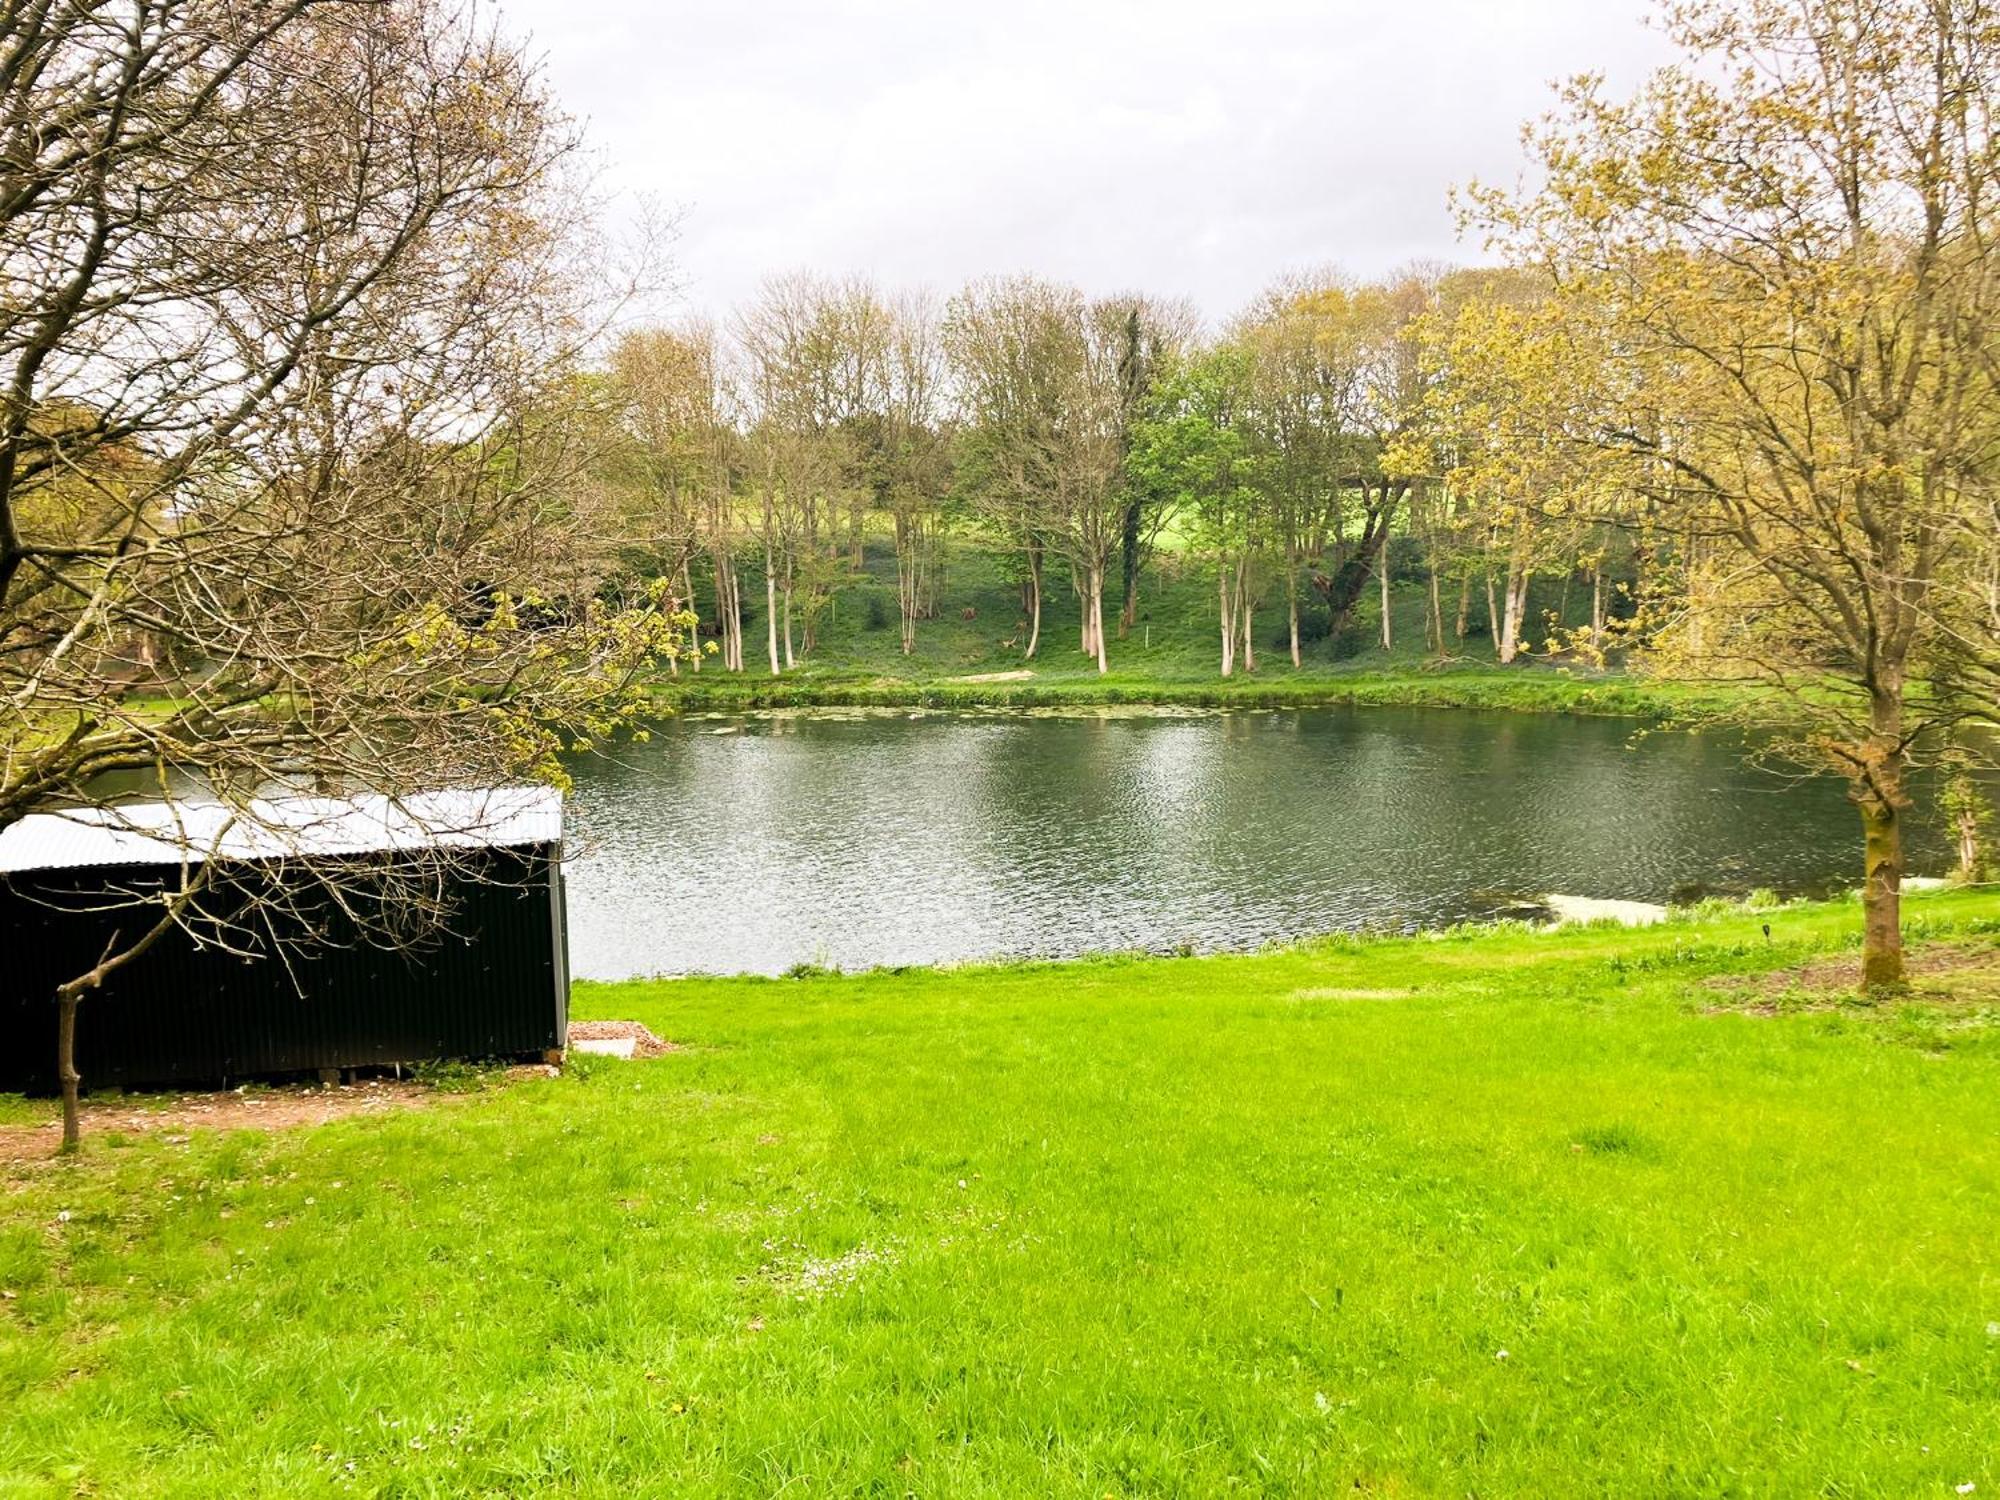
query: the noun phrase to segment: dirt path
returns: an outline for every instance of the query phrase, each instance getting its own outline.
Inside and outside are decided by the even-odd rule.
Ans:
[[[411,1080],[378,1079],[340,1086],[296,1086],[209,1093],[138,1095],[84,1101],[83,1126],[85,1140],[111,1133],[177,1136],[184,1139],[189,1130],[279,1130],[324,1124],[359,1115],[384,1114],[428,1106],[441,1096],[437,1090]],[[52,1101],[47,1119],[39,1123],[0,1126],[0,1164],[54,1157],[61,1142],[60,1118]]]

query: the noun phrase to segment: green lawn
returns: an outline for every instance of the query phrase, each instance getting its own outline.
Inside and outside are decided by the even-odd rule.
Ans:
[[[1270,955],[772,981],[692,981],[580,987],[579,1014],[642,1019],[688,1049],[647,1063],[602,1062],[400,1115],[283,1134],[95,1139],[80,1164],[0,1167],[0,1442],[0,1495],[1451,1495],[1941,1495],[2000,1492],[2000,984],[1936,979],[1955,1004],[1811,1006],[1759,990],[1746,1014],[1710,978],[1765,970],[1851,941],[1858,911],[1847,903],[1659,927],[1339,942]],[[1943,894],[1911,902],[1913,929],[1986,948],[2000,935],[2000,895]]]

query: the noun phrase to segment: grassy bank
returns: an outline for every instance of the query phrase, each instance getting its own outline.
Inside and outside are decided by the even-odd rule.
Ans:
[[[1941,894],[1912,901],[1912,930],[1986,956],[1915,1003],[1874,1008],[1757,975],[1845,950],[1858,923],[1849,903],[1626,931],[1591,929],[1338,942],[1269,955],[766,981],[692,981],[579,987],[578,1014],[642,1019],[686,1049],[646,1063],[599,1062],[414,1112],[289,1133],[96,1138],[80,1165],[0,1168],[0,1492],[23,1495],[1168,1495],[1935,1494],[2000,1485],[2000,1245],[2000,991],[1991,965],[2000,895]]]
[[[785,672],[771,674],[760,594],[745,625],[746,673],[726,674],[712,662],[656,687],[663,705],[693,711],[824,705],[956,707],[1129,703],[1260,707],[1355,703],[1581,712],[1659,718],[1737,700],[1726,690],[1693,688],[1575,665],[1560,668],[1531,658],[1499,668],[1483,623],[1483,598],[1470,613],[1467,637],[1442,660],[1424,649],[1427,594],[1419,579],[1404,580],[1391,592],[1393,650],[1380,646],[1379,598],[1370,590],[1345,636],[1329,638],[1324,611],[1308,604],[1301,666],[1290,664],[1286,613],[1277,599],[1260,617],[1256,670],[1219,677],[1214,581],[1197,563],[1169,552],[1143,575],[1139,616],[1128,636],[1110,642],[1106,676],[1077,649],[1078,600],[1055,579],[1047,591],[1041,647],[1033,661],[1023,659],[1018,587],[1005,576],[1000,556],[966,542],[952,545],[936,618],[920,623],[915,652],[901,652],[892,547],[871,538],[862,563],[819,627],[815,648]],[[1557,614],[1576,626],[1587,616],[1587,595],[1542,599],[1535,619]]]
[[[773,679],[768,673],[724,674],[706,671],[700,680],[663,684],[656,690],[663,706],[686,712],[724,712],[782,707],[853,706],[952,708],[1132,704],[1256,708],[1340,705],[1391,705],[1578,713],[1665,719],[1734,702],[1726,693],[1612,673],[1574,672],[1530,666],[1517,669],[1452,667],[1366,667],[1293,671],[1286,667],[1225,679],[1079,670],[1035,670],[1021,677],[890,675],[839,667],[808,666]]]

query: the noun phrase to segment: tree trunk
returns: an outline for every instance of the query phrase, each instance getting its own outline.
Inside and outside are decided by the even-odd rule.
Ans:
[[[767,545],[765,554],[767,591],[767,630],[770,670],[773,677],[781,675],[778,644],[777,586],[771,551]]]
[[[1142,518],[1140,503],[1135,500],[1127,502],[1122,519],[1121,554],[1122,596],[1119,618],[1119,639],[1125,639],[1135,622],[1138,592],[1138,559]]]
[[[1218,569],[1219,615],[1221,637],[1221,676],[1227,678],[1233,675],[1236,631],[1236,605],[1230,589],[1230,572],[1226,560]]]
[[[1239,597],[1241,604],[1242,630],[1242,666],[1244,671],[1253,673],[1257,670],[1255,656],[1253,615],[1254,605],[1249,593],[1247,577],[1239,587]]]
[[[1295,576],[1288,599],[1290,659],[1295,670],[1302,666],[1302,659],[1300,637],[1300,621]]]
[[[725,670],[741,674],[745,668],[742,632],[740,583],[731,557],[725,553],[719,555],[716,563],[722,634],[722,646]]]
[[[696,616],[696,622],[692,631],[691,670],[698,674],[700,670],[701,650],[701,635],[698,611],[696,607],[691,572],[691,562],[685,555],[682,560],[681,572],[683,608]]]
[[[1903,868],[1901,810],[1892,799],[1867,790],[1857,795],[1863,824],[1865,853],[1863,983],[1870,991],[1899,987],[1905,979],[1904,957],[1900,926],[1900,890]]]
[[[1380,581],[1381,640],[1385,655],[1393,652],[1393,643],[1391,600],[1391,573],[1389,548],[1385,542],[1377,567]]]
[[[75,1060],[75,1041],[77,1014],[81,997],[81,986],[66,984],[57,989],[59,1012],[58,1051],[58,1072],[61,1091],[63,1128],[61,1149],[66,1155],[80,1151],[80,1079]]]
[[[915,628],[920,608],[921,579],[919,546],[920,532],[909,515],[899,512],[894,517],[902,653],[907,656],[914,652]]]
[[[1434,562],[1429,569],[1429,645],[1434,652],[1440,656],[1444,654],[1444,633],[1439,576]]]
[[[1091,608],[1093,619],[1093,634],[1095,642],[1097,668],[1101,677],[1109,671],[1103,619],[1104,569],[1101,564],[1092,570],[1092,591]]]
[[[1461,647],[1465,640],[1469,622],[1469,614],[1471,599],[1471,588],[1469,572],[1462,578],[1455,623],[1455,636]]]
[[[1592,590],[1591,638],[1593,652],[1602,652],[1604,632],[1603,573],[1601,563],[1593,567]]]
[[[742,603],[740,578],[732,557],[728,560],[729,594],[729,608],[728,627],[731,657],[731,670],[741,674],[747,670],[742,627]]]
[[[1042,555],[1039,543],[1031,542],[1028,551],[1029,572],[1026,582],[1030,615],[1030,633],[1023,659],[1033,659],[1037,653],[1042,617]]]
[[[1519,634],[1527,595],[1525,571],[1510,566],[1506,585],[1505,604],[1501,635],[1498,645],[1498,659],[1501,664],[1511,664],[1516,658],[1519,648]]]

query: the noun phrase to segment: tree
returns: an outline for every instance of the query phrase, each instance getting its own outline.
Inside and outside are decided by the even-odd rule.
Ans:
[[[861,561],[862,520],[883,482],[884,423],[891,401],[892,353],[899,346],[892,312],[866,281],[838,281],[801,273],[773,278],[735,320],[736,339],[746,363],[767,569],[767,592],[781,619],[775,630],[788,669],[817,646],[817,627],[844,575]],[[795,651],[793,627],[795,615],[801,628]]]
[[[1129,463],[1139,426],[1144,420],[1160,373],[1191,342],[1197,318],[1189,305],[1132,295],[1113,298],[1107,307],[1119,317],[1117,353],[1119,446],[1122,459]],[[1133,482],[1128,471],[1122,489],[1124,500],[1119,547],[1122,603],[1119,612],[1119,638],[1125,639],[1137,618],[1140,574],[1167,517],[1158,505],[1149,507],[1146,486]]]
[[[1269,449],[1270,528],[1281,571],[1288,621],[1288,646],[1293,667],[1301,666],[1300,608],[1306,571],[1322,558],[1330,538],[1339,531],[1343,468],[1349,448],[1347,429],[1349,383],[1346,368],[1331,358],[1335,348],[1316,313],[1324,306],[1316,293],[1338,282],[1332,272],[1313,276],[1284,278],[1265,293],[1238,326],[1235,337],[1252,353],[1256,420]]]
[[[1511,664],[1528,642],[1530,585],[1537,574],[1560,564],[1565,570],[1586,556],[1592,559],[1594,588],[1591,650],[1603,650],[1603,528],[1630,521],[1631,456],[1595,443],[1595,393],[1608,390],[1616,365],[1599,337],[1602,328],[1562,300],[1515,291],[1502,296],[1472,295],[1428,318],[1421,339],[1434,376],[1427,384],[1424,421],[1391,460],[1406,472],[1435,474],[1462,503],[1451,522],[1478,534],[1490,598],[1496,567],[1503,587],[1490,606],[1493,646],[1500,664]]]
[[[1270,523],[1269,463],[1253,409],[1253,355],[1239,346],[1225,345],[1178,363],[1161,381],[1149,417],[1137,427],[1130,462],[1136,479],[1157,497],[1159,506],[1188,517],[1195,546],[1210,555],[1216,568],[1220,635],[1220,676],[1233,676],[1239,657],[1245,670],[1255,670],[1254,613],[1259,582],[1258,566]]]
[[[362,6],[327,0],[167,0],[137,8],[55,0],[13,9],[0,54],[0,265],[0,709],[0,827],[48,808],[104,805],[107,773],[143,774],[169,799],[220,799],[254,823],[259,792],[282,785],[407,791],[560,774],[559,751],[630,720],[634,676],[677,646],[678,621],[655,588],[602,596],[585,547],[576,356],[590,333],[574,256],[580,241],[572,134],[515,48],[434,0]],[[66,1143],[77,1139],[75,1020],[81,999],[174,922],[198,923],[205,891],[231,872],[193,851],[180,880],[142,897],[104,960],[59,991]]]
[[[1960,693],[1995,639],[1975,605],[2000,439],[2000,395],[1993,340],[2000,295],[1993,254],[2000,176],[1991,123],[2000,73],[2000,23],[1988,5],[1959,0],[1684,0],[1664,7],[1666,30],[1689,60],[1659,73],[1629,104],[1607,100],[1595,79],[1570,85],[1561,111],[1530,136],[1546,181],[1525,196],[1476,192],[1475,211],[1522,260],[1550,275],[1570,316],[1598,322],[1624,373],[1597,401],[1594,442],[1628,456],[1660,523],[1656,548],[1678,547],[1682,586],[1655,596],[1654,665],[1663,672],[1773,684],[1809,728],[1789,741],[1794,755],[1844,775],[1865,836],[1864,976],[1872,988],[1903,979],[1900,903],[1908,768],[1928,732],[1963,711]]]
[[[1051,548],[1067,558],[1080,604],[1079,648],[1107,671],[1102,601],[1109,561],[1123,534],[1125,514],[1120,363],[1126,309],[1116,302],[1089,304],[1077,290],[1026,277],[975,284],[954,298],[947,313],[946,335],[966,424],[963,448],[965,486],[987,518],[1019,547],[1025,561],[1026,656],[1033,658],[1041,635],[1044,557]]]
[[[950,491],[950,445],[944,426],[947,371],[939,309],[929,296],[908,295],[888,305],[890,330],[885,349],[880,411],[871,414],[872,464],[879,505],[891,515],[896,556],[902,651],[907,655],[915,650],[918,621],[934,616],[944,500]]]
[[[735,436],[725,413],[713,328],[698,322],[679,329],[647,328],[625,334],[612,353],[610,397],[620,442],[608,445],[619,551],[638,554],[639,571],[677,580],[680,602],[696,614],[692,561],[698,550],[708,552],[723,663],[727,670],[742,671],[741,606],[734,554],[736,535],[732,482]],[[689,664],[699,672],[702,655],[690,652]]]

